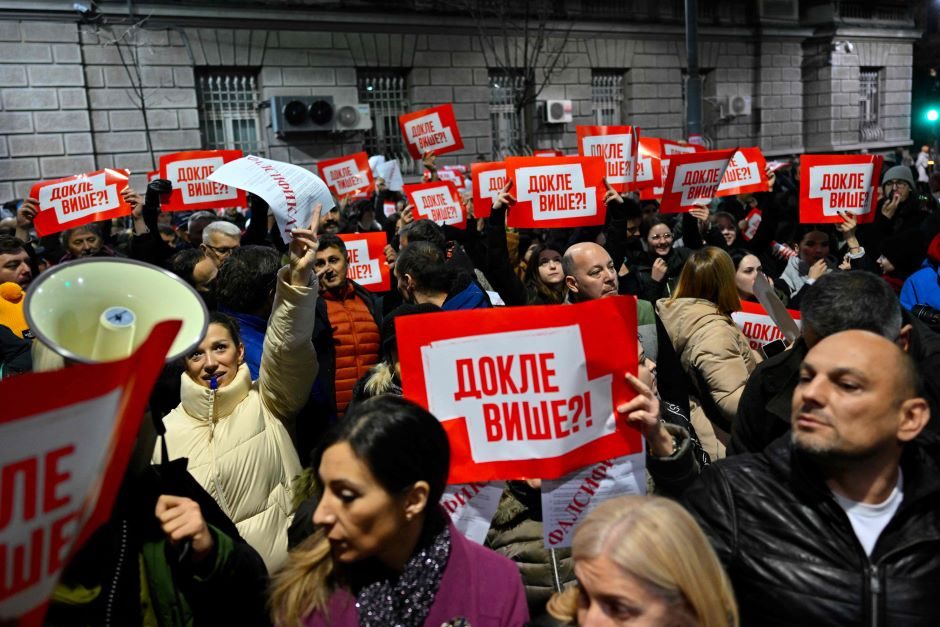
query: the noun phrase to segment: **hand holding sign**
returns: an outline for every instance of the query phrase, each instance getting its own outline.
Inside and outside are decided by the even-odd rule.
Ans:
[[[127,170],[104,169],[98,171],[35,184],[32,188],[29,196],[38,200],[40,210],[33,220],[38,235],[43,236],[91,223],[125,216],[131,214],[131,207],[121,193],[127,185],[129,174]]]
[[[317,204],[313,209],[311,221],[309,229],[292,229],[289,252],[290,284],[299,287],[306,287],[310,286],[318,244],[317,232],[321,215],[321,205]]]
[[[860,223],[872,222],[877,201],[876,189],[883,157],[871,155],[803,155],[800,162],[800,223],[838,223],[842,221],[838,213],[846,211],[857,214]],[[882,207],[882,212],[893,212],[897,205],[890,207],[890,199]]]
[[[625,373],[625,379],[637,393],[635,397],[626,403],[617,407],[618,414],[624,417],[628,423],[640,430],[649,445],[651,454],[656,457],[667,457],[673,454],[672,438],[665,429],[661,420],[660,402],[650,387],[630,373]]]
[[[512,180],[506,182],[493,202],[492,209],[498,211],[507,209],[516,203],[516,199],[510,192],[512,185]]]
[[[603,201],[605,206],[610,210],[612,205],[623,205],[624,203],[623,196],[614,189],[606,177],[603,180],[606,190]]]

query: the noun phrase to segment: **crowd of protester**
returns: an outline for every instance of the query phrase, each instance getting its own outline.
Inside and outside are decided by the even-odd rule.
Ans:
[[[848,213],[837,226],[798,223],[798,167],[769,172],[767,192],[726,198],[677,216],[659,214],[657,205],[607,188],[604,226],[521,231],[505,227],[515,201],[510,184],[501,191],[488,218],[476,219],[468,197],[466,230],[414,219],[414,208],[380,179],[367,199],[338,199],[336,206],[283,242],[265,200],[249,194],[247,207],[223,212],[165,213],[159,206],[170,182],[154,179],[142,194],[124,189],[133,215],[37,239],[33,227],[39,203],[33,198],[7,204],[0,234],[0,377],[42,369],[17,305],[38,274],[59,263],[91,257],[127,257],[167,269],[194,287],[211,311],[207,334],[192,354],[166,368],[151,398],[152,422],[145,422],[112,517],[75,556],[57,588],[46,622],[52,625],[618,625],[934,625],[940,623],[940,426],[940,205],[918,187],[910,167],[898,165],[885,169],[874,221],[861,225]],[[444,429],[430,413],[403,399],[395,320],[399,316],[491,307],[496,295],[506,306],[564,305],[624,294],[638,297],[638,375],[626,375],[637,396],[616,412],[645,438],[650,497],[623,497],[604,502],[578,526],[571,549],[545,548],[540,480],[508,481],[483,547],[464,538],[439,505],[447,480],[450,450]],[[752,347],[730,316],[755,297],[757,276],[764,275],[781,301],[801,314],[801,336],[782,352],[766,355]],[[378,295],[347,278],[348,253],[339,233],[386,232],[393,287]],[[430,154],[423,161],[431,179],[437,174]]]

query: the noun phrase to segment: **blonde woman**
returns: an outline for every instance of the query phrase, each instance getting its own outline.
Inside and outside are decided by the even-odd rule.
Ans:
[[[679,504],[661,497],[625,496],[602,503],[581,524],[575,532],[572,548],[578,585],[554,596],[548,605],[549,613],[558,619],[580,627],[595,627],[628,624],[638,626],[676,627],[738,627],[738,612],[730,582],[709,542],[696,522]]]
[[[736,284],[734,263],[728,253],[716,247],[705,247],[693,253],[684,266],[673,297],[657,301],[657,310],[690,383],[691,421],[705,449],[713,460],[724,457],[732,422],[748,377],[762,359],[752,351],[747,340],[731,320],[731,313],[742,309]]]

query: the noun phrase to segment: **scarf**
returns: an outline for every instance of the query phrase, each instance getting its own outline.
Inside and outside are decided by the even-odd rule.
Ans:
[[[407,561],[401,574],[396,579],[383,579],[371,583],[362,588],[356,597],[361,627],[418,627],[422,625],[434,601],[451,549],[450,529],[445,526],[435,537]]]

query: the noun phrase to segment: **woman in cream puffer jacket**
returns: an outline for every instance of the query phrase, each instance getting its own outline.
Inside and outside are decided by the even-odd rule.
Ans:
[[[734,279],[734,264],[726,252],[714,247],[706,247],[692,254],[682,271],[675,293],[671,298],[658,300],[656,308],[681,363],[691,382],[690,393],[691,421],[704,448],[713,460],[725,457],[725,447],[730,437],[730,426],[736,414],[738,403],[748,378],[762,358],[750,348],[748,342],[729,316],[732,312],[741,309]],[[710,408],[707,416],[702,404]]]
[[[265,337],[258,381],[253,382],[243,358],[244,350],[237,337],[237,326],[228,318],[214,314],[203,342],[185,361],[186,371],[181,376],[181,404],[164,418],[168,458],[188,457],[188,470],[234,522],[243,538],[262,556],[270,573],[277,569],[287,556],[287,531],[292,515],[291,481],[302,471],[291,437],[294,430],[293,418],[306,402],[318,369],[312,340],[318,285],[312,270],[316,248],[315,225],[309,230],[296,230],[291,245],[291,264],[278,273],[275,298]],[[153,460],[158,463],[162,455],[157,445]]]

